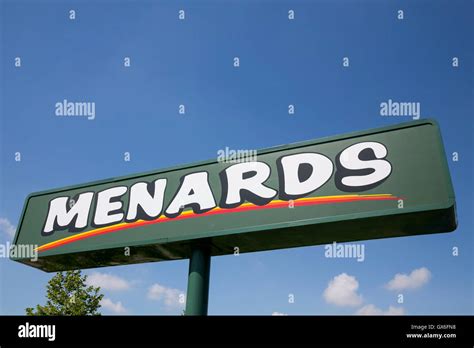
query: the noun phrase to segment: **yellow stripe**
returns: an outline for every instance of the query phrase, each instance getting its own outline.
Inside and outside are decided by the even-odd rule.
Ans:
[[[129,223],[123,222],[113,225],[99,228],[89,231],[84,232],[71,236],[60,239],[40,246],[34,249],[37,251],[39,251],[50,246],[66,241],[74,240],[80,237],[89,235],[97,233],[107,229],[115,228],[126,225],[135,224],[145,221],[146,220],[139,220]],[[341,198],[373,197],[389,197],[393,194],[367,194],[363,195],[353,194],[351,195],[335,195],[331,196],[309,197],[296,199],[295,201],[314,201],[330,199]],[[281,200],[273,200],[266,205],[272,205],[284,202],[288,202]],[[191,210],[186,210],[181,213],[181,215],[190,215],[195,213]],[[165,216],[161,216],[153,221],[166,220],[170,219]],[[256,206],[252,203],[245,203],[239,206],[240,207]],[[212,210],[227,210],[224,208],[216,207]]]

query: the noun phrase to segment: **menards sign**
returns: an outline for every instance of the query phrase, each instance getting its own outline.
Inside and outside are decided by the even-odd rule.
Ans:
[[[205,240],[211,247],[211,256],[233,253],[236,247],[245,252],[338,242],[451,231],[456,228],[454,196],[438,126],[434,121],[428,120],[272,148],[259,151],[256,161],[236,163],[211,161],[32,194],[27,198],[14,244],[35,244],[40,258],[35,262],[21,257],[15,260],[49,271],[188,258],[194,241]]]

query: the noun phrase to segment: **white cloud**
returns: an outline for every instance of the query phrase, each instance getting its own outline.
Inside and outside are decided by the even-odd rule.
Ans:
[[[278,312],[274,312],[273,311],[272,316],[286,316],[289,314]]]
[[[126,290],[130,288],[130,283],[124,279],[114,275],[110,274],[95,272],[88,276],[86,282],[88,285],[99,286],[102,290],[106,290],[117,291]]]
[[[16,230],[15,226],[11,224],[9,220],[5,218],[0,218],[0,231],[6,234],[9,238],[13,238],[15,234]]]
[[[102,307],[103,307],[111,312],[115,313],[116,314],[122,314],[127,312],[127,311],[124,307],[120,301],[119,301],[115,303],[110,299],[108,298],[103,298],[100,303]]]
[[[184,293],[177,289],[172,288],[168,288],[157,283],[154,283],[149,289],[147,295],[149,299],[153,300],[162,301],[168,309],[173,309],[181,307],[184,307]]]
[[[358,315],[404,315],[405,313],[404,308],[400,307],[389,306],[388,310],[384,311],[372,304],[369,304],[359,309],[355,314]]]
[[[328,285],[323,294],[324,297],[327,302],[339,306],[359,306],[362,302],[362,296],[356,293],[359,286],[359,284],[355,277],[347,275],[346,273],[342,273],[331,280]]]
[[[413,270],[409,275],[405,274],[396,274],[393,279],[386,284],[386,288],[390,290],[397,290],[414,289],[422,287],[425,284],[431,279],[431,272],[425,267]]]

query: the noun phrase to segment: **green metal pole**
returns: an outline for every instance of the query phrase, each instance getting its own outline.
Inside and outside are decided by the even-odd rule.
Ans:
[[[208,309],[209,282],[210,274],[210,268],[211,258],[209,249],[203,245],[195,245],[192,250],[189,265],[188,282],[185,315],[198,315],[203,316],[207,315]]]

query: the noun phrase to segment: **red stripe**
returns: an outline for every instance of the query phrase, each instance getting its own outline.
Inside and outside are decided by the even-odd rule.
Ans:
[[[255,206],[257,205],[243,206],[227,209],[222,208],[218,210],[213,210],[200,214],[181,215],[174,218],[158,219],[147,221],[142,221],[116,227],[112,226],[96,233],[91,234],[77,235],[77,237],[69,240],[59,241],[55,244],[43,248],[38,252],[41,252],[55,248],[81,240],[101,235],[137,227],[166,222],[206,216],[217,215],[236,212],[241,212],[265,209],[280,208],[289,206],[289,202],[284,201],[282,202],[274,203],[271,205]],[[355,201],[361,201],[368,200],[366,201],[381,200],[395,200],[399,197],[375,197],[359,197],[323,199],[314,201],[309,200],[305,201],[294,201],[294,206],[305,206],[329,203],[339,203]]]

